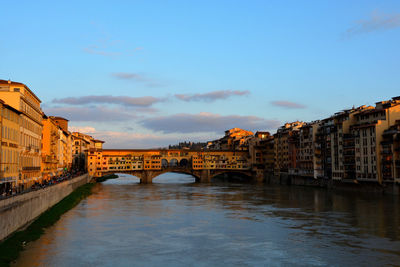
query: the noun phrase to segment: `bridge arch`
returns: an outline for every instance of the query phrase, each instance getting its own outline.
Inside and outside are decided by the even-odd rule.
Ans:
[[[178,165],[178,160],[174,158],[170,160],[169,163],[169,167],[177,167]]]
[[[168,160],[166,159],[162,159],[161,162],[162,168],[168,168],[169,164]]]
[[[183,171],[166,171],[155,175],[152,179],[152,183],[166,183],[179,184],[183,184],[199,182],[200,178],[193,174],[189,172]]]
[[[182,167],[189,167],[189,160],[184,158],[185,159],[181,159],[179,163],[179,166]]]
[[[247,182],[253,182],[254,178],[251,172],[242,171],[238,170],[220,170],[210,174],[210,178],[213,179],[232,180]]]
[[[96,178],[96,181],[100,182],[104,182],[110,180],[118,179],[117,182],[113,182],[111,183],[133,184],[140,183],[141,181],[141,177],[132,173],[116,170],[117,171],[109,172],[103,172],[103,176],[101,177]],[[113,177],[114,175],[118,177]]]

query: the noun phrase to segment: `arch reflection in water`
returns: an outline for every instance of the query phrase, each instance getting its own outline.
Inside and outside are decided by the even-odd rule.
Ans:
[[[188,174],[167,172],[169,173],[165,173],[158,176],[153,179],[153,183],[166,184],[178,184],[191,183],[195,183],[195,177]]]
[[[138,177],[131,175],[123,173],[114,173],[119,177],[115,179],[110,179],[103,182],[103,184],[122,184],[120,185],[127,184],[138,184],[140,183],[140,179]]]

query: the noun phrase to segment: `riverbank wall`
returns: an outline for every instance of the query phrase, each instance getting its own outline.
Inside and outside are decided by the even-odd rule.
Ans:
[[[312,177],[303,176],[299,175],[292,175],[283,173],[279,175],[265,174],[264,179],[265,183],[270,184],[292,185],[318,187],[342,191],[365,192],[370,192],[386,194],[391,195],[400,195],[400,185],[393,183],[387,183],[381,184],[373,182],[347,181],[337,181],[330,179],[315,179]]]
[[[13,233],[27,225],[32,221],[72,192],[77,188],[91,181],[91,178],[86,173],[85,175],[79,176],[67,181],[58,184],[34,191],[11,197],[0,201],[0,241],[5,239]]]

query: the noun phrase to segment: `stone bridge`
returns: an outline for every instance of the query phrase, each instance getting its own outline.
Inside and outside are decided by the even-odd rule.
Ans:
[[[142,183],[151,183],[154,178],[164,173],[171,172],[182,173],[191,175],[195,178],[197,182],[210,182],[212,178],[218,175],[225,174],[234,173],[243,175],[253,181],[262,181],[263,177],[262,174],[252,170],[249,155],[247,151],[223,151],[219,150],[215,151],[190,150],[182,149],[152,149],[148,150],[140,149],[90,149],[88,156],[88,173],[93,177],[101,177],[105,175],[116,173],[125,173],[133,175],[139,178]]]

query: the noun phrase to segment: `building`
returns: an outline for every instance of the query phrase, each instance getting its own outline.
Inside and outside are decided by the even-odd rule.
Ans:
[[[332,179],[332,161],[331,138],[331,132],[334,125],[332,118],[328,118],[320,121],[317,130],[315,140],[314,152],[315,162],[314,170],[316,178]]]
[[[55,121],[50,117],[44,115],[43,118],[42,143],[42,161],[41,168],[43,179],[48,180],[52,177],[60,174],[58,169],[60,157],[61,152],[62,154],[62,149],[59,144],[60,136],[59,128]]]
[[[210,150],[242,150],[240,151],[248,150],[249,142],[249,141],[253,136],[253,132],[244,130],[239,128],[232,128],[232,129],[225,131],[225,136],[219,139],[212,141],[208,142],[206,148]]]
[[[304,122],[296,121],[297,122],[287,123],[278,129],[276,134],[274,134],[274,156],[275,160],[274,165],[274,174],[279,175],[280,173],[293,174],[296,172],[297,166],[297,159],[298,155],[297,151],[299,147],[299,128],[306,124]]]
[[[252,168],[256,170],[262,170],[268,174],[273,174],[274,166],[274,137],[268,132],[264,132],[258,131],[254,136],[249,142],[249,152],[251,160]]]
[[[298,144],[297,155],[296,157],[297,161],[296,168],[294,168],[292,172],[300,175],[314,177],[314,138],[313,123],[307,123],[301,127],[300,126],[298,137]]]
[[[77,132],[73,132],[72,135],[72,154],[73,160],[72,164],[74,169],[77,169],[82,171],[86,171],[87,169],[88,157],[88,153],[91,148],[95,149],[95,144],[94,139],[92,136],[85,134]]]
[[[72,135],[68,130],[68,120],[62,117],[58,117],[50,116],[50,117],[57,125],[59,129],[59,133],[60,137],[59,142],[59,149],[60,153],[59,156],[59,162],[58,169],[66,170],[70,170],[72,166]]]
[[[351,131],[351,126],[356,124],[356,119],[355,115],[365,110],[372,109],[374,108],[370,106],[360,106],[360,107],[342,111],[337,113],[332,116],[333,124],[330,131],[332,168],[332,180],[344,180],[353,181],[355,177],[354,173],[355,171],[355,152],[354,139],[353,135]]]
[[[19,146],[20,138],[20,118],[21,112],[10,106],[4,103],[4,101],[0,100],[1,129],[0,152],[0,195],[5,192],[10,192],[11,189],[20,185],[21,181],[20,176],[21,176],[20,161],[20,150]]]
[[[393,182],[400,183],[400,120],[396,120],[395,125],[391,126],[383,132],[382,139],[380,143],[381,147],[381,162],[382,178],[384,182]]]
[[[20,159],[21,177],[19,181],[22,184],[26,186],[30,186],[36,181],[40,181],[42,177],[41,174],[41,146],[42,124],[42,115],[43,113],[40,106],[41,102],[39,98],[29,89],[29,87],[22,83],[4,80],[0,80],[0,97],[5,103],[21,113],[20,116]]]
[[[371,107],[355,113],[355,123],[351,127],[351,131],[348,142],[354,146],[354,155],[351,159],[352,173],[352,179],[356,179],[359,181],[370,181],[382,183],[383,182],[394,181],[391,179],[386,179],[386,169],[385,171],[385,177],[383,174],[386,161],[381,161],[388,153],[387,147],[385,147],[384,139],[388,138],[387,134],[390,133],[391,128],[395,129],[397,124],[397,120],[400,120],[400,97],[395,97],[392,100],[377,102],[375,107]],[[396,136],[393,140],[395,147],[396,143]],[[381,148],[386,148],[385,151]],[[391,151],[393,157],[393,151]]]

